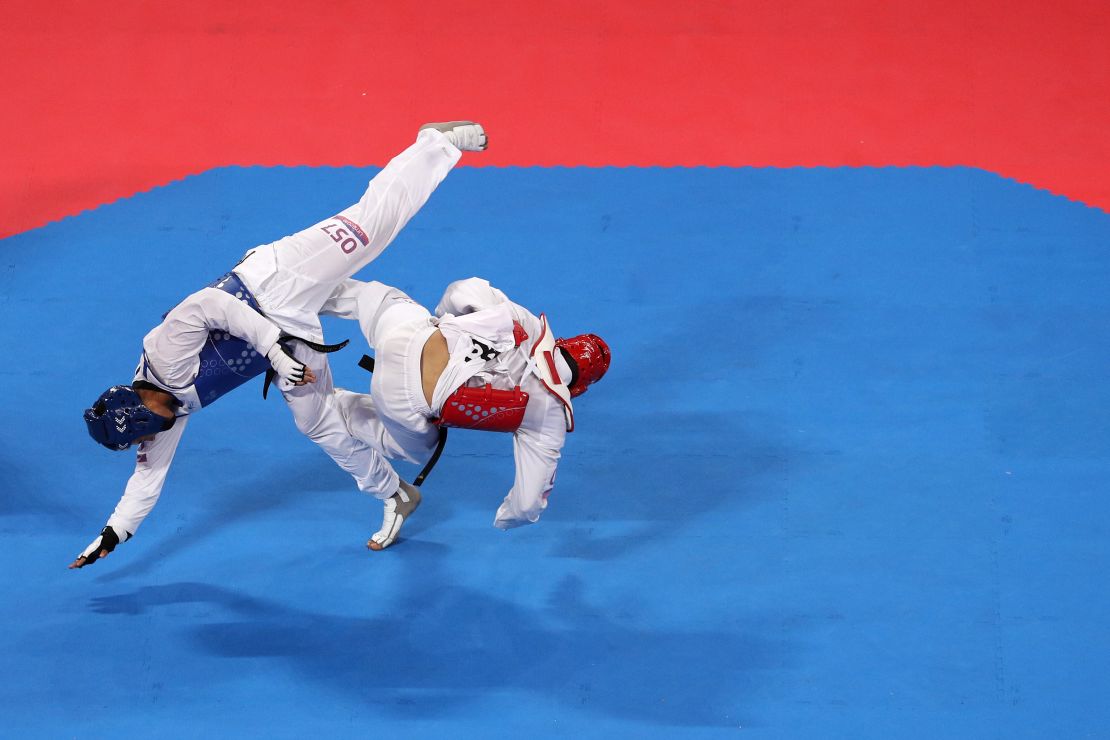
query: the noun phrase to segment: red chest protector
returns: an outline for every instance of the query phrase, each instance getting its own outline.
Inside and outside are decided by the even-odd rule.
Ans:
[[[497,390],[487,383],[484,387],[459,387],[445,401],[441,417],[435,421],[436,425],[499,432],[515,432],[522,423],[529,397],[528,393],[521,390],[519,385],[512,390]],[[529,338],[520,322],[513,320],[513,334],[516,347]]]
[[[515,432],[520,426],[523,420],[530,395],[517,386],[512,390],[493,389],[489,383],[482,387],[459,387],[445,401],[441,416],[436,422],[440,426],[454,427],[499,432]]]

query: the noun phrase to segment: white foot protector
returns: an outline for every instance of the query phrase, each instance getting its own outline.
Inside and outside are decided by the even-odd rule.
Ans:
[[[391,545],[395,540],[403,524],[419,506],[421,501],[419,489],[401,480],[399,490],[383,502],[384,506],[383,522],[380,530],[372,535],[367,544],[368,548],[375,551],[383,550]]]
[[[439,123],[429,123],[421,126],[420,130],[433,128],[443,133],[454,146],[463,151],[484,151],[488,146],[488,137],[480,124],[469,121],[452,121]]]

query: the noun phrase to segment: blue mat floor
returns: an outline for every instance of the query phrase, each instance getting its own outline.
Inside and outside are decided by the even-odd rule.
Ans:
[[[0,610],[0,649],[9,686],[0,695],[1,734],[12,737],[369,737],[710,737],[748,730],[765,737],[1080,737],[1106,734],[1108,627],[1110,409],[1110,215],[974,169],[457,169],[385,255],[359,275],[397,285],[428,306],[454,278],[484,276],[568,334],[595,330],[612,344],[612,371],[581,400],[548,511],[538,525],[502,534],[489,524],[514,475],[507,436],[456,432],[425,488],[425,503],[394,548],[374,555],[362,546],[380,522],[380,507],[296,430],[280,399],[263,402],[257,380],[192,419],[160,502],[136,537],[92,569],[65,569],[105,523],[133,466],[130,453],[111,454],[89,441],[79,414],[109,384],[129,381],[144,333],[176,302],[227,270],[246,249],[302,228],[356,200],[373,169],[231,168],[209,172],[0,242],[0,293],[7,360],[0,372],[0,521],[7,553]],[[354,364],[364,348],[353,323],[328,321],[328,340],[353,339],[332,361],[338,385],[363,390],[368,379]]]

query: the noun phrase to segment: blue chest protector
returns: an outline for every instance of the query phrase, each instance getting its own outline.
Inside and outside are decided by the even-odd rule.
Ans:
[[[219,398],[253,378],[271,369],[269,361],[246,341],[222,331],[211,331],[199,355],[200,363],[194,385],[202,407],[206,407]],[[222,290],[241,300],[261,314],[261,310],[255,298],[234,272],[229,272],[208,286]]]

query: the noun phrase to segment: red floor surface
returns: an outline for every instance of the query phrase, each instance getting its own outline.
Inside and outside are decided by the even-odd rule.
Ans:
[[[65,2],[7,7],[0,35],[0,90],[7,112],[0,127],[0,236],[9,235],[214,166],[382,164],[423,121],[472,116],[488,124],[493,144],[482,165],[714,165],[745,166],[971,165],[1110,210],[1110,4],[1096,0],[913,3],[869,2],[712,2],[688,6],[657,0],[600,4],[562,0],[498,4],[432,0],[415,3],[225,3]]]

